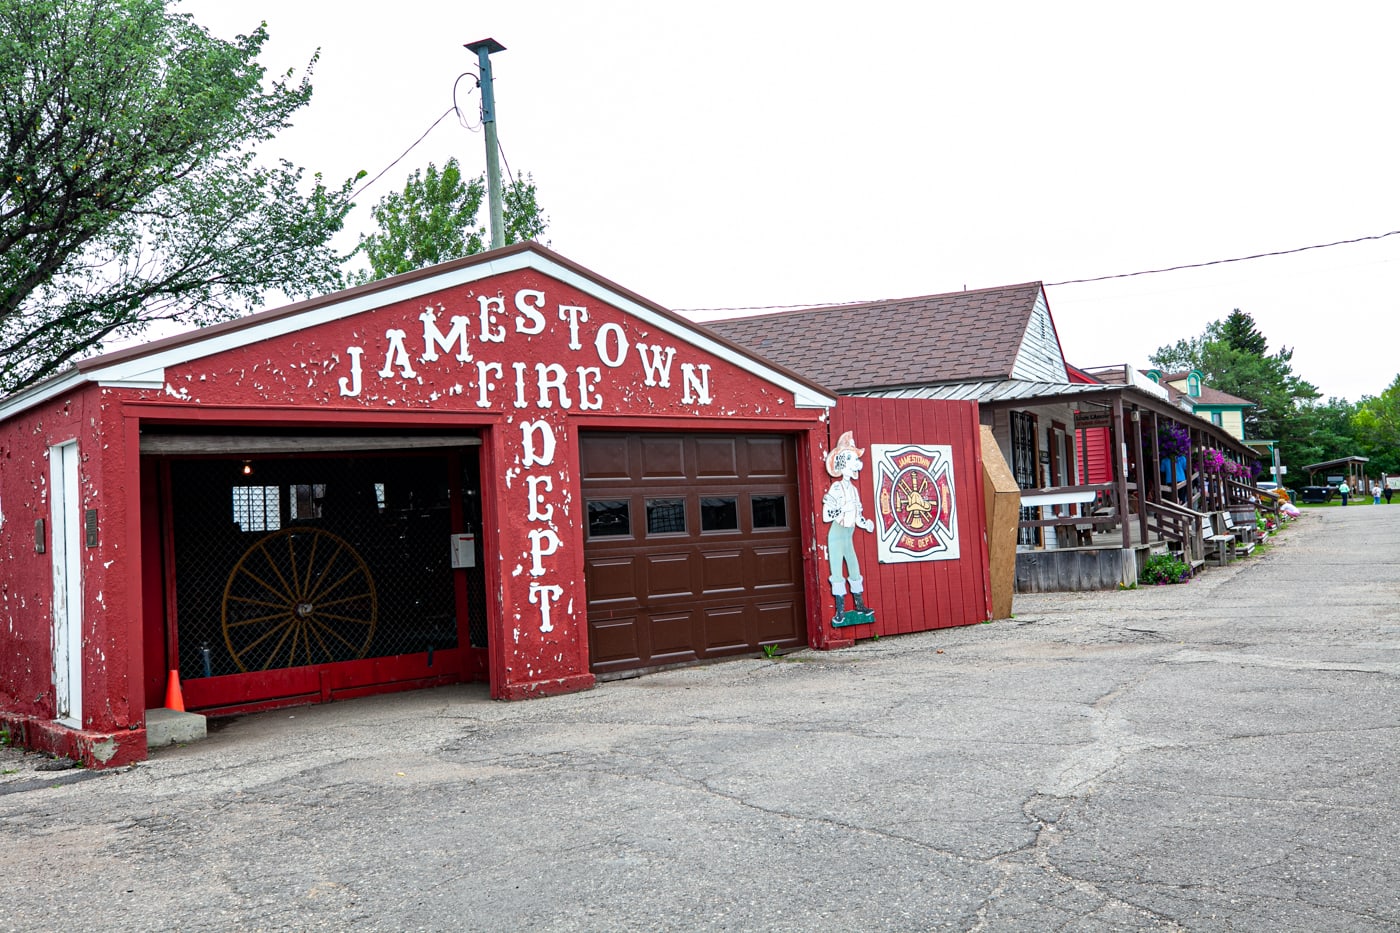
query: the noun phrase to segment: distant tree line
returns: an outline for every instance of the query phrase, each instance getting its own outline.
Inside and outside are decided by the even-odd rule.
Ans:
[[[1200,370],[1206,385],[1256,403],[1245,414],[1245,439],[1273,439],[1279,442],[1281,462],[1291,467],[1285,485],[1300,486],[1308,480],[1301,466],[1356,455],[1370,458],[1368,474],[1400,474],[1400,373],[1380,395],[1366,396],[1354,403],[1334,396],[1323,402],[1318,388],[1292,371],[1292,350],[1286,346],[1269,354],[1268,343],[1250,315],[1236,308],[1228,317],[1210,323],[1201,334],[1160,348],[1149,358],[1153,366],[1164,371]]]

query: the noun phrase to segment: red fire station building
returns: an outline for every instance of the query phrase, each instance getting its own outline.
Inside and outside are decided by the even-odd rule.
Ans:
[[[0,717],[25,744],[107,766],[145,757],[145,710],[162,706],[170,670],[178,671],[187,708],[225,714],[466,680],[488,680],[493,698],[512,699],[583,689],[603,677],[763,649],[848,644],[857,636],[979,621],[988,617],[976,405],[924,402],[920,437],[889,409],[842,422],[835,395],[534,244],[521,244],[86,361],[0,404]],[[943,520],[961,541],[937,599],[924,606],[907,564],[882,567],[864,537],[869,599],[881,622],[843,629],[832,626],[820,505],[833,426],[853,431],[859,444],[946,443],[961,497]],[[899,573],[901,607],[879,611],[886,573]],[[873,486],[865,491],[868,515],[878,512]]]

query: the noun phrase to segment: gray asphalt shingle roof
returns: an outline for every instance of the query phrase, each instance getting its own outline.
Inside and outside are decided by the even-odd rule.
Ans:
[[[1039,282],[937,295],[771,313],[709,322],[705,326],[762,356],[837,391],[886,386],[1009,379],[1042,286]]]

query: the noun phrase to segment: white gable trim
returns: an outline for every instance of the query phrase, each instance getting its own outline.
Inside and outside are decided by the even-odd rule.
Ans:
[[[210,356],[338,320],[401,301],[409,301],[441,290],[528,268],[546,274],[623,311],[654,328],[704,350],[793,394],[796,408],[831,408],[837,398],[817,392],[808,386],[681,323],[614,292],[591,279],[540,255],[525,251],[372,292],[227,331],[87,370],[78,379],[107,385],[152,388],[164,386],[163,370]],[[0,414],[10,414],[6,407],[0,409]]]
[[[7,419],[32,407],[36,407],[77,387],[87,381],[85,377],[75,371],[22,391],[8,399],[0,400],[0,420]]]

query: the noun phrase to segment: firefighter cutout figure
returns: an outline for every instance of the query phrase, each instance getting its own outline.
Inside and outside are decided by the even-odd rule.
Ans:
[[[828,454],[825,462],[828,473],[837,479],[823,496],[823,520],[830,523],[828,535],[828,558],[831,570],[830,581],[836,609],[831,625],[836,627],[872,623],[875,614],[864,602],[864,583],[853,542],[856,527],[868,532],[874,531],[874,522],[864,516],[858,488],[853,481],[863,468],[862,457],[864,449],[855,447],[852,432],[848,431],[840,436],[836,445]],[[845,609],[845,599],[848,587],[855,607],[850,612]]]

